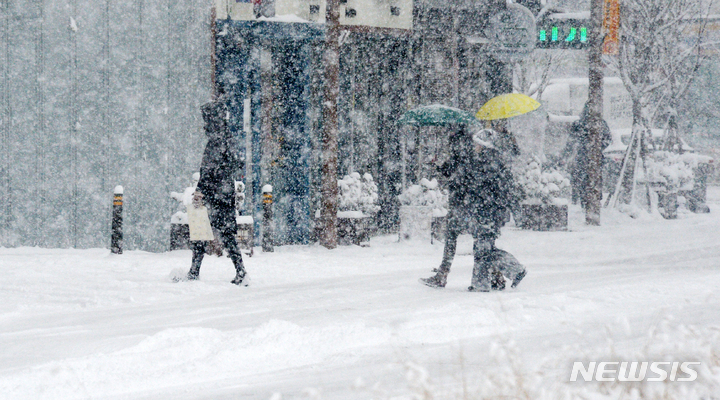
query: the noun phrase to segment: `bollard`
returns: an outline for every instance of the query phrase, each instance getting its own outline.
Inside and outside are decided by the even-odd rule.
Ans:
[[[262,187],[263,197],[263,207],[262,240],[262,248],[263,252],[273,252],[273,241],[272,212],[272,205],[273,201],[272,194],[272,185],[266,185]]]
[[[111,252],[115,254],[122,254],[122,244],[123,240],[122,223],[123,195],[123,186],[116,186],[114,190],[113,209],[111,243]]]

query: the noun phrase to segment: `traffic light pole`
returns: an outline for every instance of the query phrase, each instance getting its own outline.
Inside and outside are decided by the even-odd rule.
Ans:
[[[586,208],[586,225],[600,226],[600,215],[602,196],[602,148],[601,141],[603,105],[603,73],[602,54],[603,38],[602,31],[603,9],[603,0],[591,0],[591,32],[589,54],[589,97],[587,105],[588,109],[588,122],[589,134],[587,138],[589,142],[587,147],[589,150],[587,155],[586,172],[587,176],[586,187],[584,191]]]

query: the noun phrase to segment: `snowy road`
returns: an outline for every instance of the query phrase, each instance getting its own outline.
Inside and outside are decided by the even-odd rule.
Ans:
[[[411,398],[431,391],[436,398],[462,398],[463,394],[487,394],[489,389],[521,391],[517,384],[492,382],[496,374],[514,368],[534,398],[552,398],[566,386],[572,362],[586,357],[649,353],[648,345],[680,345],[672,355],[679,357],[708,340],[712,327],[720,326],[720,190],[712,188],[710,196],[711,215],[682,214],[674,222],[650,217],[638,221],[612,213],[605,215],[602,228],[586,228],[577,209],[572,211],[570,232],[539,233],[506,228],[498,244],[528,266],[529,275],[517,290],[487,294],[466,292],[472,267],[471,238],[462,235],[447,289],[433,290],[416,283],[441,261],[442,245],[418,242],[400,243],[390,236],[373,239],[369,248],[343,247],[330,251],[317,246],[287,246],[245,260],[253,283],[246,289],[229,284],[234,272],[228,258],[207,257],[199,282],[169,283],[170,270],[189,267],[190,251],[161,254],[131,252],[118,256],[103,250],[0,249],[0,350],[0,398],[17,399],[176,399]],[[693,326],[699,332],[697,341],[683,336],[681,325]]]

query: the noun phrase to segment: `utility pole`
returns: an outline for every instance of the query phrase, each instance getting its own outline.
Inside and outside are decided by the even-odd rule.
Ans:
[[[337,180],[338,144],[337,140],[338,132],[337,102],[339,91],[339,35],[340,31],[339,20],[339,0],[327,0],[326,17],[326,40],[323,60],[325,70],[323,112],[322,170],[322,199],[320,244],[329,249],[337,248],[337,227],[338,189]]]
[[[603,12],[603,0],[591,0],[591,13],[590,22],[592,27],[591,32],[589,54],[589,97],[587,105],[588,109],[588,128],[589,132],[587,145],[588,151],[587,155],[586,172],[587,176],[586,187],[584,192],[586,208],[586,225],[600,226],[600,213],[602,197],[602,150],[601,141],[603,105],[603,66],[602,62],[603,40],[602,30]]]

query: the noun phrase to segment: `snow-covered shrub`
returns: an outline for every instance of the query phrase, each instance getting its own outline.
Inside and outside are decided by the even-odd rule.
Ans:
[[[675,192],[679,190],[687,190],[691,189],[694,183],[694,177],[693,168],[697,166],[697,159],[693,154],[683,155],[666,151],[656,151],[652,157],[648,157],[645,164],[647,173],[646,181],[652,183],[663,183],[669,192]]]
[[[200,176],[199,172],[197,172],[192,175],[192,184],[181,193],[177,192],[170,192],[171,197],[179,202],[178,211],[171,216],[171,224],[188,224],[187,208],[192,204],[193,193],[195,192]]]
[[[361,177],[360,173],[354,172],[338,180],[339,194],[338,211],[360,211],[364,214],[369,215],[374,215],[380,208],[377,204],[378,199],[377,186],[374,182],[373,177],[367,172]]]
[[[170,194],[171,198],[177,200],[179,204],[178,209],[171,217],[171,224],[188,224],[187,208],[191,206],[194,193],[201,175],[197,172],[192,175],[192,184],[181,193],[172,191]],[[235,181],[235,192],[236,214],[236,218],[238,222],[247,223],[247,217],[243,218],[239,218],[245,203],[245,186],[243,182],[239,181]]]
[[[406,206],[427,206],[433,208],[433,216],[440,217],[447,215],[448,200],[448,196],[447,192],[440,189],[437,179],[428,180],[423,177],[419,184],[408,187],[399,196],[400,204]]]
[[[570,182],[560,171],[555,168],[543,169],[541,164],[537,159],[533,159],[528,164],[526,168],[519,174],[518,181],[528,198],[529,202],[538,202],[544,204],[551,204],[556,203],[560,200],[563,190],[570,186]]]

